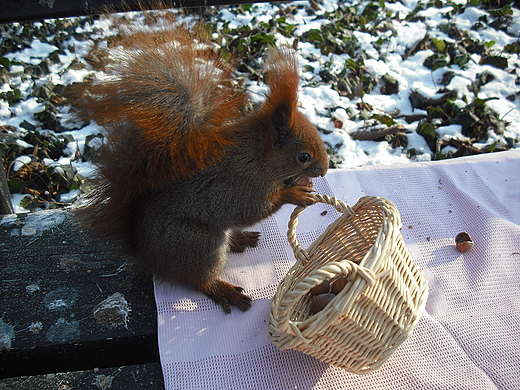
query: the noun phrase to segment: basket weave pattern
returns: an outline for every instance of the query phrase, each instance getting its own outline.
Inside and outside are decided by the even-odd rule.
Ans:
[[[427,284],[422,272],[416,267],[400,233],[401,221],[399,212],[391,202],[379,197],[363,197],[352,207],[337,199],[326,195],[316,195],[318,201],[334,206],[342,215],[327,227],[323,234],[305,250],[301,248],[296,238],[297,219],[306,208],[297,207],[292,214],[289,224],[288,237],[297,261],[280,284],[271,304],[269,323],[269,336],[272,342],[282,350],[295,349],[357,374],[365,374],[379,368],[410,335],[419,318],[427,298]],[[310,309],[310,289],[326,280],[330,280],[341,274],[348,275],[348,283],[323,310],[313,315]]]

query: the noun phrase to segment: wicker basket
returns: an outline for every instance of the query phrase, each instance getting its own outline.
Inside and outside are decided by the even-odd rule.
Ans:
[[[281,350],[295,349],[356,374],[366,374],[380,367],[410,335],[423,311],[427,296],[427,283],[422,273],[414,263],[400,233],[401,221],[399,212],[391,202],[379,197],[363,197],[352,207],[335,198],[324,195],[316,195],[320,202],[330,204],[343,214],[326,229],[324,233],[305,250],[301,248],[296,238],[297,219],[306,208],[295,208],[289,223],[288,237],[297,261],[280,284],[271,304],[269,323],[269,338]],[[342,274],[349,276],[347,284],[324,309],[313,315],[310,310],[310,289],[326,280],[330,280]]]

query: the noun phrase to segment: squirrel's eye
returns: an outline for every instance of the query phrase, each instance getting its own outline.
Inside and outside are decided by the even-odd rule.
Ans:
[[[298,161],[302,163],[306,163],[310,161],[311,159],[311,155],[308,153],[300,153],[298,156]]]

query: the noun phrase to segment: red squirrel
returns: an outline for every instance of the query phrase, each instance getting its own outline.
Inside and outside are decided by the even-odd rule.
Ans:
[[[260,234],[242,230],[273,214],[284,204],[307,206],[315,204],[311,178],[325,175],[328,168],[328,156],[317,130],[297,108],[298,75],[296,54],[289,48],[271,49],[266,62],[268,89],[264,103],[249,111],[247,94],[235,84],[233,66],[214,50],[211,42],[195,29],[172,27],[161,31],[121,32],[112,48],[107,48],[98,64],[106,76],[77,86],[81,94],[76,107],[81,117],[94,121],[104,128],[108,139],[98,157],[97,187],[86,197],[86,205],[75,210],[77,221],[98,237],[108,237],[134,256],[138,267],[155,276],[158,280],[191,286],[205,294],[229,313],[231,304],[246,312],[252,300],[242,293],[243,289],[218,278],[230,251],[241,252],[248,246],[256,246]]]

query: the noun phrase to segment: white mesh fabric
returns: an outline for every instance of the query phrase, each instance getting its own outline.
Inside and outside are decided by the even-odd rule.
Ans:
[[[200,293],[185,288],[156,284],[159,344],[166,389],[500,389],[520,389],[520,150],[438,162],[330,172],[325,179],[316,180],[316,192],[334,195],[352,205],[363,195],[382,196],[394,202],[401,213],[404,226],[402,234],[416,261],[425,271],[431,288],[425,314],[412,335],[378,371],[364,376],[351,374],[296,351],[278,351],[267,338],[269,303],[278,283],[295,260],[285,236],[292,206],[285,207],[277,214],[254,228],[262,233],[259,247],[240,254],[232,254],[222,278],[245,288],[245,293],[254,299],[252,309],[245,313],[235,309],[229,316]],[[298,238],[304,247],[313,241],[338,214],[331,207],[320,204],[307,209],[299,219]],[[453,245],[455,235],[463,231],[470,233],[475,242],[474,249],[465,253],[458,252]]]

